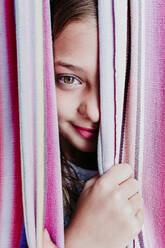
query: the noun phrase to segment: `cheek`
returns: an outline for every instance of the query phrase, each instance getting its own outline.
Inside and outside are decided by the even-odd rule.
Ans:
[[[73,118],[76,112],[76,106],[75,101],[73,105],[73,100],[74,98],[69,94],[68,93],[58,89],[57,87],[56,89],[56,93],[57,105],[58,119],[61,120],[69,119]]]

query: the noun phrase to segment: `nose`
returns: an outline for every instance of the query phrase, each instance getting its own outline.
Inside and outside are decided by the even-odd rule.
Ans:
[[[99,94],[98,90],[91,89],[90,91],[88,88],[88,92],[85,93],[85,96],[83,96],[79,106],[78,109],[79,114],[81,114],[85,119],[89,119],[92,123],[96,123],[99,122],[100,118],[100,107]]]

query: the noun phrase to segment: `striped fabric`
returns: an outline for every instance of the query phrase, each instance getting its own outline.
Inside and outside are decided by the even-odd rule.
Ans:
[[[16,48],[15,37],[14,15],[13,6],[13,2],[8,0],[2,0],[0,3],[0,247],[6,248],[11,247],[19,247],[23,216],[22,204],[21,181],[20,154],[19,120],[18,101],[17,76]]]
[[[127,0],[119,1],[121,0],[110,1],[104,0],[98,2],[99,16],[99,26],[100,48],[100,79],[101,85],[100,89],[101,109],[101,121],[99,138],[98,153],[99,170],[101,174],[107,170],[109,166],[115,164],[119,162],[121,133],[124,96],[126,65],[127,59],[126,55],[127,49]]]
[[[35,247],[42,248],[42,237],[43,227],[47,228],[55,244],[60,248],[64,247],[64,238],[62,194],[59,145],[55,90],[52,46],[51,39],[50,9],[48,1],[33,1],[25,0],[23,4],[20,0],[14,2],[3,0],[0,4],[0,78],[1,82],[0,87],[0,128],[0,159],[1,163],[0,170],[1,175],[0,186],[0,222],[1,226],[0,239],[0,247],[6,248],[11,247],[19,247],[22,245],[21,232],[23,221],[23,213],[28,246],[31,248]]]
[[[64,248],[63,212],[59,145],[55,87],[54,82],[53,54],[52,50],[49,0],[40,1],[34,0],[15,1],[1,0],[0,5],[0,247],[4,248],[23,247],[21,237],[22,228],[24,219],[27,240],[29,248],[42,248],[42,232],[45,226],[48,230],[52,239],[58,248]],[[100,72],[101,123],[100,128],[98,150],[99,171],[101,175],[112,165],[121,162],[128,162],[135,167],[135,177],[140,181],[141,189],[144,200],[145,222],[142,231],[129,247],[148,248],[164,248],[165,240],[165,167],[164,163],[165,153],[165,113],[164,109],[165,103],[165,88],[164,84],[165,72],[165,4],[163,0],[99,0]]]
[[[47,176],[45,182],[47,186],[47,191],[45,191],[45,226],[51,235],[52,241],[56,244],[58,248],[64,248],[64,236],[63,213],[62,188],[61,177],[60,157],[59,146],[59,134],[57,121],[56,98],[55,89],[54,68],[52,46],[51,31],[50,10],[49,1],[44,1],[44,45],[45,69],[46,91],[45,101],[46,105],[45,113],[46,125],[47,147],[46,151],[47,161],[47,171],[46,169]]]
[[[164,189],[165,179],[165,166],[164,162],[165,154],[165,113],[164,109],[165,103],[165,89],[164,85],[165,69],[165,44],[164,40],[165,36],[165,31],[164,27],[165,19],[165,5],[164,1],[157,1],[131,0],[129,1],[114,1],[100,1],[99,12],[100,42],[100,53],[101,105],[101,125],[100,129],[98,153],[99,169],[101,174],[117,162],[126,162],[132,164],[135,170],[135,177],[139,180],[144,201],[145,220],[143,229],[137,239],[128,247],[147,248],[163,248],[165,243],[165,193]],[[128,43],[127,52],[127,70],[125,76],[125,90],[123,90],[123,86],[124,76],[119,81],[120,75],[126,66],[123,59],[126,57],[125,48]],[[128,20],[127,41],[124,37],[121,30],[127,31],[124,19],[126,15],[125,10],[128,10]],[[123,68],[120,72],[117,64],[119,53],[122,60],[118,62],[123,64]],[[123,92],[119,98],[118,87],[122,87]],[[122,124],[122,130],[117,121],[123,119]],[[110,57],[110,50],[113,57],[113,63]],[[122,105],[124,109],[123,114],[120,110]],[[117,22],[115,13],[121,13],[117,17]],[[117,25],[120,19],[122,24]],[[118,142],[119,136],[120,133],[120,142]]]

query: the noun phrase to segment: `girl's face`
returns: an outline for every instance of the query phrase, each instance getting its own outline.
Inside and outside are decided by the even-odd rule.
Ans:
[[[57,105],[59,125],[60,137],[64,152],[67,150],[67,146],[69,145],[81,151],[88,152],[92,152],[96,151],[97,143],[98,129],[100,117],[99,104],[99,83],[98,60],[98,48],[97,25],[95,20],[93,18],[82,21],[74,21],[67,25],[54,42],[54,58],[56,81]]]

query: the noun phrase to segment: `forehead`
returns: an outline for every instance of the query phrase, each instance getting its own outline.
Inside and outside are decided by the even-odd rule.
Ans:
[[[54,55],[55,63],[59,61],[65,63],[76,65],[85,69],[83,70],[88,70],[92,71],[96,70],[97,65],[98,61],[98,39],[97,26],[96,22],[94,18],[90,18],[92,19],[85,19],[82,21],[74,21],[67,25],[54,42],[53,47],[54,45]]]

